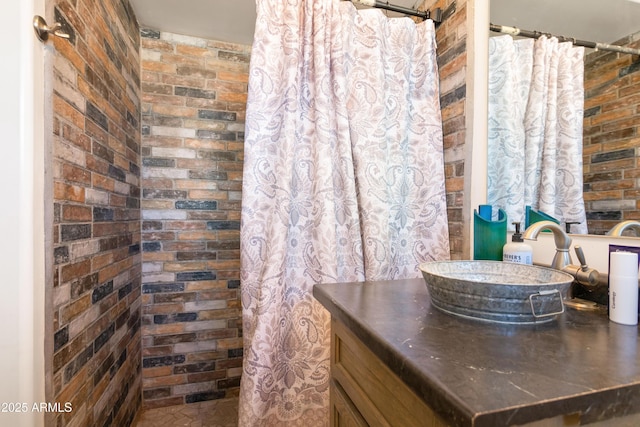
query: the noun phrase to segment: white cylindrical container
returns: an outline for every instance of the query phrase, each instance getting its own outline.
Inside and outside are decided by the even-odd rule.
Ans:
[[[630,252],[620,252],[612,252],[610,255],[609,278],[609,317],[611,321],[622,324],[629,325],[638,325],[638,254]]]

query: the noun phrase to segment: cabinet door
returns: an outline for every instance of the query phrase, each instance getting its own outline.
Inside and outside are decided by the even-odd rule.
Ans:
[[[368,427],[368,425],[342,388],[337,382],[331,380],[330,387],[331,422],[331,427]]]
[[[370,425],[378,427],[447,427],[446,423],[351,332],[339,321],[332,319],[332,339],[331,376],[332,380],[342,393],[340,394],[351,404],[354,412],[360,415],[363,423],[357,425]]]

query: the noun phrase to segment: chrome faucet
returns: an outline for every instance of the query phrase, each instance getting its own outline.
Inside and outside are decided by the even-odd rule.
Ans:
[[[619,223],[606,233],[606,235],[617,237],[622,235],[623,232],[628,229],[633,229],[638,237],[640,237],[640,222],[635,220],[626,220]]]
[[[529,226],[523,234],[523,239],[536,240],[540,232],[544,230],[548,230],[553,231],[556,248],[556,252],[552,262],[551,267],[571,274],[577,282],[591,290],[598,284],[599,279],[599,275],[598,271],[587,266],[583,250],[580,246],[575,246],[575,252],[581,265],[573,265],[569,250],[571,245],[572,239],[557,223],[550,221],[539,221]],[[576,303],[572,305],[573,295],[572,287],[569,287],[567,294],[563,296],[563,300],[570,305],[576,308],[586,309],[591,308],[591,304],[587,304],[574,300]]]
[[[543,221],[535,222],[527,228],[523,234],[523,238],[529,240],[536,240],[540,232],[544,230],[548,230],[553,231],[556,248],[556,252],[551,265],[554,269],[563,270],[568,265],[572,264],[572,260],[569,251],[572,240],[570,236],[555,222],[545,220]]]

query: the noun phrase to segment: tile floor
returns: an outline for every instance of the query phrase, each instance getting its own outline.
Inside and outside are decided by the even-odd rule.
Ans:
[[[135,427],[180,427],[184,426],[193,427],[238,427],[238,397],[174,406],[145,410],[139,418]]]

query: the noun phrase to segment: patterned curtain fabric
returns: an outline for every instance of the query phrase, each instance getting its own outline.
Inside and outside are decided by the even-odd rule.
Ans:
[[[524,212],[527,205],[551,215],[562,222],[580,222],[571,228],[572,233],[587,233],[587,227],[583,196],[582,159],[582,133],[584,102],[583,78],[584,74],[584,48],[573,47],[571,43],[558,43],[557,38],[547,38],[514,40],[509,35],[489,38],[489,90],[488,203],[506,210],[509,224],[514,221],[524,222]]]
[[[420,277],[419,263],[449,258],[441,126],[434,30],[431,21],[416,24],[408,18],[388,19],[378,10],[357,11],[351,3],[334,0],[258,0],[256,31],[252,53],[246,123],[241,236],[241,283],[244,343],[244,362],[240,396],[239,425],[327,426],[329,422],[329,314],[312,298],[312,285],[320,283]]]

